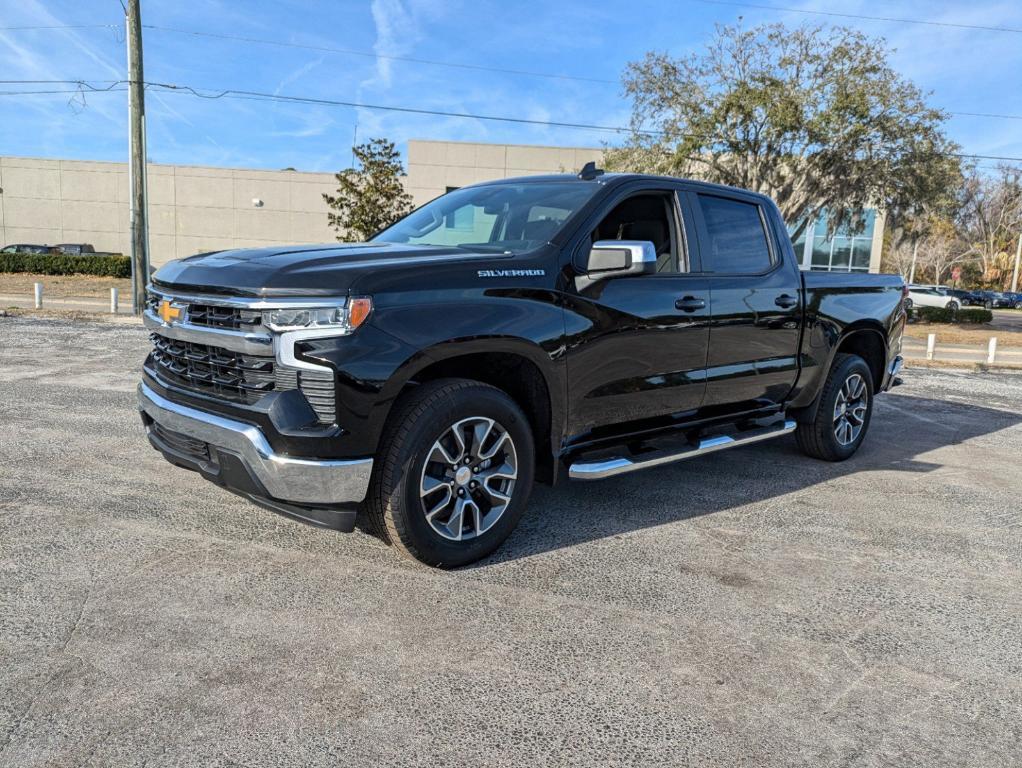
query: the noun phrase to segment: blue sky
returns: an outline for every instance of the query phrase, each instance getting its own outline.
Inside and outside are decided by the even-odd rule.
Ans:
[[[464,0],[386,0],[329,2],[197,0],[162,2],[142,0],[143,23],[157,26],[365,52],[355,55],[207,38],[159,29],[145,29],[146,80],[210,89],[227,88],[358,102],[592,124],[627,125],[630,105],[622,98],[619,78],[625,63],[654,48],[680,55],[704,47],[716,23],[806,22],[843,23],[886,38],[895,49],[894,66],[932,94],[932,103],[950,111],[1022,115],[1022,34],[824,17],[687,0],[636,0],[632,2]],[[334,171],[349,165],[352,137],[385,136],[403,145],[410,138],[585,146],[616,140],[612,133],[382,112],[364,109],[228,99],[208,100],[181,93],[150,93],[147,98],[149,158],[155,162]],[[118,0],[0,0],[0,79],[45,80],[70,79],[113,80],[125,78],[123,15]],[[126,93],[76,94],[0,96],[0,154],[118,161],[126,158]],[[1022,4],[1015,2],[813,2],[754,0],[755,4],[1022,29]],[[955,116],[948,131],[968,152],[1022,157],[1022,120]],[[385,57],[404,57],[577,76],[605,82],[545,78],[399,61]],[[18,30],[10,27],[109,23],[113,28]],[[55,86],[17,86],[31,91]]]

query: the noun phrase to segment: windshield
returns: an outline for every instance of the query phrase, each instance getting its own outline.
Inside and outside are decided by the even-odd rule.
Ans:
[[[582,207],[599,188],[596,184],[571,181],[567,182],[538,182],[519,184],[496,184],[465,188],[453,191],[427,204],[376,236],[373,241],[464,248],[470,250],[503,253],[517,253],[533,249],[550,240],[569,218]]]

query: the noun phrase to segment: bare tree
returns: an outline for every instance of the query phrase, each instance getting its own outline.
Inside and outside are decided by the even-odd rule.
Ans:
[[[919,242],[917,266],[917,274],[930,274],[934,284],[941,284],[954,266],[976,260],[976,251],[961,239],[952,221],[947,220],[939,220],[931,223],[927,229],[927,233]]]
[[[983,281],[1003,287],[1010,277],[1014,248],[1022,230],[1022,169],[1002,165],[995,176],[984,176],[973,170],[964,183],[962,212],[959,224],[963,237],[970,245],[980,262]]]

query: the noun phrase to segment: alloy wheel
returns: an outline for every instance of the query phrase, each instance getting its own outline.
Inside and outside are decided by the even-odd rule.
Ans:
[[[471,417],[459,421],[447,428],[434,443],[428,454],[422,470],[419,489],[422,508],[427,522],[436,533],[446,539],[460,541],[480,536],[493,527],[509,507],[518,475],[518,459],[513,440],[505,428],[491,418]]]
[[[858,373],[853,373],[846,379],[839,392],[835,404],[833,416],[834,434],[839,444],[845,446],[854,443],[861,433],[866,418],[868,407],[868,390],[864,378]]]

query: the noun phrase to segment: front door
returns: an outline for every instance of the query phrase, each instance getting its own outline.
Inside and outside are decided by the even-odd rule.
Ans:
[[[641,240],[653,242],[657,253],[657,274],[608,278],[566,296],[567,370],[569,393],[568,435],[596,437],[605,430],[623,432],[655,426],[655,421],[695,413],[703,401],[710,314],[710,276],[693,274],[685,231],[693,222],[673,189],[650,190],[648,182],[638,194],[623,193],[608,203],[578,247],[586,248],[597,240]]]

